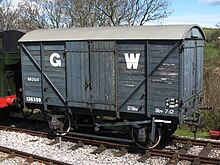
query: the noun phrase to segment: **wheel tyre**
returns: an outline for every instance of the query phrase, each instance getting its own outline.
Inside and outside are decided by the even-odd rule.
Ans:
[[[139,148],[147,149],[151,149],[156,147],[160,144],[161,138],[161,130],[158,126],[156,129],[156,133],[155,135],[156,141],[152,144],[150,144],[150,139],[148,139],[149,135],[149,131],[147,134],[146,132],[146,142],[140,142],[138,139],[138,129],[133,127],[132,126],[131,135],[132,137],[137,146],[141,147]],[[146,131],[147,133],[147,130]]]
[[[61,122],[63,122],[64,126],[63,127],[63,131],[61,131],[61,128],[57,129],[52,129],[52,132],[57,135],[60,136],[64,136],[65,135],[70,131],[71,127],[71,121],[69,115],[65,113],[64,115],[65,117],[61,119],[57,119]],[[49,127],[50,126],[51,127],[50,123],[51,119],[50,118],[52,117],[48,116]],[[60,121],[61,120],[63,121]]]

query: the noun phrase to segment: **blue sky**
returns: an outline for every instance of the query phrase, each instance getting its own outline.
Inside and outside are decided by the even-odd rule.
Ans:
[[[167,18],[165,18],[162,22],[162,24],[198,24],[203,27],[215,27],[216,23],[220,23],[220,0],[172,0],[171,6],[172,4],[173,13]]]

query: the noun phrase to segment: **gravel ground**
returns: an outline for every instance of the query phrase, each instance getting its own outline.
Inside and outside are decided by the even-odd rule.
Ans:
[[[220,158],[220,149],[212,149],[208,156],[211,157],[216,158]]]
[[[198,155],[199,155],[199,154],[202,150],[205,147],[201,146],[194,146],[192,147],[188,150],[187,154]],[[175,152],[178,152],[179,149],[177,149],[183,147],[183,144],[179,143],[176,144],[178,145],[169,145],[164,148],[164,150]],[[220,158],[220,149],[212,149],[208,156],[208,157],[219,158]],[[189,165],[192,163],[188,161],[183,160],[185,161],[180,161],[176,164],[179,165]],[[207,139],[213,141],[220,142],[220,140],[217,140]],[[200,139],[203,140],[205,139]]]
[[[146,163],[141,163],[137,161],[140,156],[139,154],[134,154],[128,153],[122,157],[118,157],[114,156],[114,152],[118,151],[113,149],[108,149],[102,153],[94,155],[95,154],[89,154],[98,147],[87,145],[74,151],[70,149],[76,143],[66,142],[62,141],[61,143],[53,145],[49,144],[53,142],[53,140],[45,138],[29,135],[24,133],[20,133],[8,131],[0,130],[0,146],[2,146],[37,155],[46,157],[52,159],[75,165],[103,165],[101,164],[108,165],[106,164],[116,165],[120,164],[127,165],[131,165],[135,164],[139,165],[146,164],[152,165],[153,164],[161,165],[166,163],[170,159],[161,157],[152,157],[145,162]],[[5,156],[6,158],[8,154],[0,153],[0,164],[14,165],[15,164],[28,164],[25,159],[17,157],[16,158],[4,159]],[[199,146],[194,146],[187,152],[190,154],[199,154],[203,147]],[[213,149],[209,156],[212,157],[220,157],[220,149]],[[171,146],[166,146],[165,150],[177,151],[179,147]],[[191,163],[187,161],[180,161],[177,165],[187,165]],[[41,164],[37,162],[36,162],[30,164],[35,165]]]
[[[60,144],[53,145],[49,145],[53,140],[45,138],[34,136],[28,135],[24,133],[19,133],[0,130],[0,146],[11,148],[18,150],[53,159],[67,163],[75,165],[95,165],[93,164],[100,165],[106,164],[119,165],[117,164],[129,165],[138,164],[136,165],[149,164],[149,165],[156,164],[164,164],[170,159],[159,157],[152,157],[145,162],[146,163],[141,163],[136,160],[141,156],[138,154],[134,154],[128,153],[121,157],[116,157],[112,154],[118,150],[109,149],[100,154],[89,154],[98,147],[87,145],[74,151],[69,148],[76,144],[69,142],[63,142]],[[0,160],[0,164],[6,164],[8,165],[13,164],[25,164],[25,160],[21,158],[15,158],[13,159],[9,159],[1,161]],[[35,162],[34,164],[40,164]]]
[[[193,146],[188,150],[187,154],[195,155],[199,155],[199,154],[202,150],[204,147],[202,146]]]

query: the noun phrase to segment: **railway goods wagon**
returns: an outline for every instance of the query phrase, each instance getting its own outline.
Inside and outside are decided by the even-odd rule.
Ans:
[[[199,108],[202,96],[203,68],[203,55],[205,35],[202,29],[196,25],[168,25],[166,26],[117,27],[104,27],[37,30],[28,33],[20,39],[22,50],[22,68],[24,105],[29,108],[38,108],[47,114],[50,127],[58,134],[64,134],[74,129],[80,129],[80,127],[92,127],[96,131],[100,131],[107,128],[129,130],[132,138],[140,147],[147,148],[152,148],[158,145],[162,137],[171,135],[176,129],[176,125],[188,122],[196,126],[201,125],[203,119],[199,112]]]
[[[7,31],[1,31],[0,34],[0,108],[4,108],[8,107],[8,104],[12,104],[13,100],[16,98],[16,94],[20,93],[19,90],[22,86],[21,73],[21,64],[20,47],[18,41],[18,40],[24,33],[19,31],[9,30]]]

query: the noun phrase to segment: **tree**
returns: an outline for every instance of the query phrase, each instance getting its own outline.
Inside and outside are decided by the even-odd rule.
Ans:
[[[41,28],[56,28],[65,27],[66,25],[65,13],[63,12],[63,8],[62,3],[54,3],[53,1],[35,0],[29,1],[31,0],[24,0],[20,2],[18,6],[19,8],[20,18],[21,22],[19,23],[26,27],[27,31],[30,30]]]
[[[170,2],[167,0],[116,0],[118,1],[112,0],[100,0],[99,5],[97,6],[99,10],[103,12],[109,19],[110,22],[112,26],[123,25],[127,25],[131,26],[138,25],[144,25],[146,22],[158,20],[168,17],[172,12],[173,11],[169,10]]]
[[[126,26],[143,25],[150,21],[157,21],[164,18],[169,16],[173,12],[169,9],[170,5],[170,0],[23,0],[19,3],[17,8],[8,7],[5,5],[1,5],[0,12],[0,19],[3,20],[4,28],[7,29],[15,28],[27,31],[40,28],[51,28],[74,27],[86,27],[109,26],[117,26],[124,25]]]
[[[89,27],[104,26],[108,25],[106,23],[107,18],[103,13],[102,11],[98,10],[97,5],[98,5],[98,1],[96,0],[80,0],[82,1],[76,0],[68,0],[70,1],[66,1],[65,5],[65,9],[64,9],[66,13],[65,15],[68,16],[69,20],[68,27]]]
[[[2,2],[1,0],[0,5],[0,21],[1,19],[0,26],[0,30],[11,30],[18,29],[19,25],[18,21],[17,17],[18,19],[18,9],[13,6],[11,2]]]

